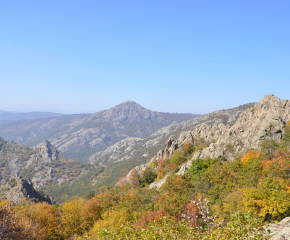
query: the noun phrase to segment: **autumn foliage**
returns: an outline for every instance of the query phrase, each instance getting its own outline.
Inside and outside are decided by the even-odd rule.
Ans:
[[[290,153],[289,149],[290,137],[290,126],[287,122],[284,135],[280,142],[266,141],[261,144],[261,148],[249,150],[242,156],[237,156],[234,161],[223,161],[219,158],[211,159],[195,159],[184,176],[174,174],[194,151],[203,147],[205,143],[201,141],[199,145],[187,144],[168,159],[161,159],[144,170],[141,174],[133,171],[128,182],[125,178],[122,184],[98,189],[98,194],[92,194],[89,199],[78,197],[54,206],[44,203],[25,202],[19,206],[14,206],[3,200],[0,204],[0,218],[1,224],[0,239],[45,239],[49,240],[64,239],[267,239],[263,232],[262,224],[278,221],[290,215]],[[167,175],[166,182],[158,189],[149,189],[147,185]]]

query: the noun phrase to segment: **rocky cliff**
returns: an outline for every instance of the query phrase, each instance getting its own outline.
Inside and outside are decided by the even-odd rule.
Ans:
[[[190,125],[189,122],[195,122],[198,124],[192,124],[190,130],[180,132],[178,136],[171,136],[167,141],[165,148],[158,151],[156,156],[147,164],[135,168],[139,175],[146,167],[152,161],[163,159],[170,158],[174,151],[189,142],[194,143],[201,140],[207,143],[208,147],[198,151],[194,154],[192,159],[182,166],[177,174],[185,174],[193,161],[198,158],[204,159],[208,157],[213,158],[222,157],[227,160],[231,161],[237,155],[241,155],[251,148],[258,148],[262,140],[269,139],[280,140],[284,131],[285,123],[290,120],[290,100],[281,100],[273,95],[267,95],[259,102],[249,107],[241,113],[237,112],[234,114],[225,115],[230,111],[215,113],[211,115],[220,115],[225,116],[224,119],[230,119],[226,122],[222,122],[220,118],[215,117],[211,118],[207,115],[200,118],[196,118],[186,123],[182,123],[182,125]],[[163,181],[152,183],[151,187],[155,186],[159,187]],[[129,179],[130,175],[133,171],[130,171],[126,178]],[[200,121],[203,117],[204,121]]]
[[[36,147],[32,148],[12,142],[8,142],[2,139],[0,141],[0,185],[4,184],[12,179],[16,179],[20,176],[31,180],[35,188],[38,189],[48,184],[57,185],[65,181],[69,182],[78,177],[83,173],[90,169],[94,169],[98,166],[86,165],[82,164],[70,159],[64,155],[49,142],[45,141]]]
[[[195,153],[192,160],[183,166],[177,174],[184,174],[189,166],[190,167],[192,161],[198,158],[203,159],[207,157],[214,158],[223,156],[228,160],[233,160],[234,156],[243,154],[251,148],[258,148],[262,140],[275,140],[279,141],[282,137],[285,125],[290,119],[290,100],[281,100],[273,95],[266,95],[261,101],[257,103],[251,108],[246,110],[242,113],[234,124],[226,126],[222,124],[214,125],[212,126],[204,125],[197,129],[196,130],[181,134],[177,144],[180,146],[186,142],[202,138],[210,143],[209,147]]]
[[[35,202],[46,202],[50,204],[52,204],[52,200],[47,196],[42,195],[42,194],[35,190],[31,181],[30,180],[26,180],[21,177],[16,178],[10,179],[10,181],[3,185],[1,189],[2,194],[5,199],[12,202],[14,204],[21,204],[22,200],[29,200]]]

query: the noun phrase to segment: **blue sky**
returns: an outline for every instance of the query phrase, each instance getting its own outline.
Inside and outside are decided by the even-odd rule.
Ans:
[[[31,1],[0,1],[0,110],[39,110],[60,109],[67,112],[83,112],[104,110],[127,100],[133,100],[147,108],[158,111],[200,113],[205,113],[220,109],[230,108],[249,102],[259,101],[264,95],[273,93],[282,99],[290,98],[290,1],[239,1],[206,1],[175,1],[167,0],[125,1],[121,0],[103,1],[90,0],[82,1],[69,0]]]

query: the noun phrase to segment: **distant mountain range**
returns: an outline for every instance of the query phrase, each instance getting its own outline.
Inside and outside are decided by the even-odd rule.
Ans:
[[[29,113],[26,116],[17,114],[15,116],[23,118],[16,121],[8,121],[0,123],[0,134],[4,139],[18,143],[22,143],[31,147],[36,145],[47,139],[56,147],[63,152],[70,158],[83,162],[87,162],[92,155],[109,147],[121,140],[132,137],[142,139],[150,135],[162,127],[194,118],[201,115],[193,114],[184,114],[155,112],[144,108],[135,102],[131,101],[126,101],[108,110],[104,110],[93,114],[85,114],[63,115],[54,116],[50,113],[37,114]],[[40,118],[46,114],[51,114],[45,118]],[[3,115],[3,120],[6,113],[1,113],[0,116]]]
[[[46,112],[37,112],[20,113],[8,112],[1,110],[0,111],[0,121],[14,121],[21,120],[38,119],[55,117],[63,115],[63,114],[58,113]]]

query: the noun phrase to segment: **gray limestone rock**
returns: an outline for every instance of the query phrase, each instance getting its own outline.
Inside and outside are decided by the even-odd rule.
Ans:
[[[264,228],[268,231],[270,231],[271,240],[285,240],[290,239],[290,217],[287,217],[277,224],[270,224],[266,227]]]
[[[273,95],[266,95],[261,101],[246,109],[242,113],[234,112],[228,116],[229,110],[224,110],[224,112],[217,112],[194,119],[185,123],[189,125],[189,122],[197,122],[197,124],[187,131],[179,132],[179,136],[174,138],[170,137],[164,149],[159,150],[156,157],[157,160],[161,159],[165,159],[169,157],[173,154],[174,150],[189,142],[193,142],[203,139],[204,142],[208,143],[208,147],[195,153],[191,160],[190,160],[182,166],[177,174],[181,175],[186,174],[187,170],[195,159],[204,159],[208,157],[212,158],[216,158],[224,156],[226,159],[231,161],[237,154],[241,155],[251,148],[258,148],[262,140],[269,139],[280,140],[284,131],[285,123],[290,120],[290,100],[281,100]],[[223,118],[232,120],[235,122],[228,122],[219,121]],[[153,135],[156,135],[164,130],[160,130]],[[210,121],[210,116],[211,116],[216,116]],[[200,119],[202,119],[208,118],[207,122]],[[217,116],[223,116],[222,118],[218,118]],[[224,123],[231,123],[225,125]]]
[[[60,161],[61,162],[65,162],[69,159],[64,155],[52,145],[49,141],[46,140],[42,142],[42,143],[35,147],[34,148],[35,151],[38,152],[37,159],[39,161],[45,163]]]
[[[30,200],[34,202],[46,202],[50,204],[52,204],[52,200],[47,196],[42,195],[34,189],[32,182],[30,180],[26,180],[21,177],[17,177],[19,178],[13,179],[11,180],[10,187],[8,183],[7,185],[11,188],[5,193],[4,198],[9,201],[10,201],[15,204],[21,204],[22,199]]]
[[[148,188],[150,189],[154,188],[159,189],[166,181],[169,175],[166,175],[164,178],[158,181],[156,181],[150,184]]]

